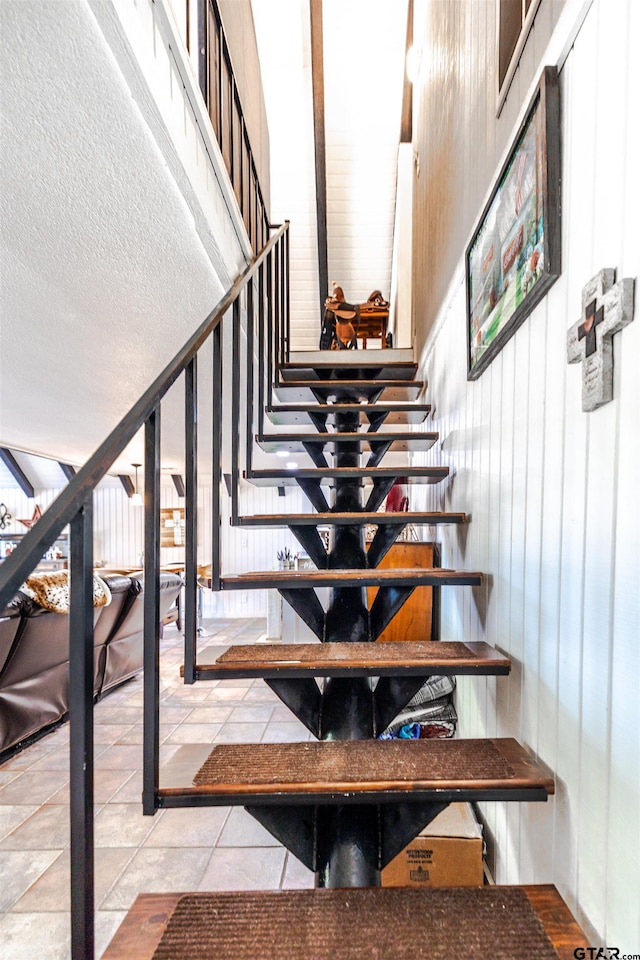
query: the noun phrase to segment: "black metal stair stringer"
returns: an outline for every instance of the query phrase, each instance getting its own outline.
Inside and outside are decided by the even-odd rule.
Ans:
[[[307,497],[316,511],[320,513],[324,513],[329,512],[329,505],[322,489],[321,481],[309,478],[304,478],[296,476],[296,481],[303,492]]]
[[[375,641],[415,589],[415,585],[405,586],[383,586],[379,587],[369,613],[370,630],[371,640]]]
[[[309,525],[289,525],[289,528],[315,565],[320,569],[326,569],[328,566],[328,556],[321,536],[316,527]]]
[[[369,568],[376,568],[395,542],[407,524],[407,520],[399,520],[399,523],[391,523],[379,525],[367,552],[367,564]],[[402,517],[402,512],[397,516]]]
[[[380,834],[380,855],[379,868],[383,869],[396,856],[440,813],[450,804],[446,802],[426,801],[417,803],[405,802],[380,805],[379,812]]]
[[[307,443],[303,442],[302,445],[307,454],[312,460],[315,466],[321,468],[328,468],[329,464],[326,458],[323,446],[313,443]]]
[[[368,467],[373,467],[378,466],[384,456],[391,447],[393,440],[383,441],[378,442],[370,441],[370,455],[366,465]]]
[[[379,678],[374,693],[375,713],[376,735],[380,735],[398,714],[417,693],[428,679],[428,676],[395,677],[385,676]]]
[[[244,809],[252,816],[309,869],[315,871],[317,859],[316,851],[317,807],[313,805],[282,805],[256,806],[248,805]]]
[[[279,588],[278,591],[300,617],[320,640],[324,642],[326,615],[314,588],[296,589]]]
[[[298,679],[284,678],[265,678],[265,682],[316,738],[320,738],[321,710],[321,694],[317,682],[314,678],[302,678]]]
[[[374,512],[378,509],[396,481],[397,477],[393,476],[376,477],[373,482],[373,488],[370,493],[364,508],[366,512]]]

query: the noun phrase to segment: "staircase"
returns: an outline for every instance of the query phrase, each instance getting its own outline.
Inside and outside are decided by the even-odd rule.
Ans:
[[[555,789],[551,773],[513,739],[385,740],[376,739],[431,675],[505,675],[511,662],[484,642],[375,643],[416,586],[473,588],[483,585],[482,572],[441,569],[383,569],[378,566],[406,524],[466,524],[464,513],[377,513],[398,475],[413,483],[436,483],[448,476],[446,467],[385,467],[386,453],[429,448],[438,435],[423,429],[407,432],[401,425],[424,423],[430,407],[416,400],[425,386],[415,379],[415,363],[384,357],[320,355],[296,364],[279,359],[263,407],[275,428],[306,424],[306,432],[268,432],[261,416],[256,442],[266,453],[304,451],[314,467],[300,470],[254,469],[249,457],[245,477],[254,484],[299,485],[315,510],[311,514],[240,516],[234,511],[234,523],[245,526],[288,526],[314,563],[316,569],[255,572],[219,577],[212,570],[207,585],[219,590],[277,589],[320,642],[232,647],[213,663],[195,662],[190,679],[201,682],[261,677],[316,738],[313,742],[217,745],[189,751],[189,762],[171,761],[162,772],[152,807],[242,805],[317,876],[317,889],[285,893],[151,894],[139,897],[105,955],[106,960],[205,958],[240,960],[268,953],[275,958],[413,958],[490,957],[494,960],[569,957],[586,941],[554,887],[495,887],[415,890],[380,888],[380,870],[452,801],[545,802]],[[332,536],[328,551],[318,531],[318,526],[331,526]],[[364,526],[376,525],[375,537],[366,549]],[[328,605],[321,604],[316,589],[330,588]],[[370,606],[367,587],[378,588]]]

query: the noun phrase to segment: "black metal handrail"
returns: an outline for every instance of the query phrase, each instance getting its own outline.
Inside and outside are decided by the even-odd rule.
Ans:
[[[246,290],[248,326],[253,329],[255,304],[257,300],[261,340],[265,315],[271,319],[282,304],[288,307],[288,296],[273,280],[277,271],[280,282],[288,277],[288,222],[284,222],[172,360],[22,540],[17,549],[0,565],[0,610],[5,607],[65,527],[70,524],[69,701],[70,737],[70,801],[72,960],[92,960],[95,954],[94,921],[93,750],[93,492],[116,458],[144,425],[145,432],[144,647],[144,725],[150,732],[144,743],[143,811],[154,813],[158,770],[158,749],[160,541],[160,402],[181,374],[185,373],[185,679],[188,683],[195,663],[197,572],[197,358],[200,350],[211,336],[213,347],[213,398],[212,587],[220,583],[220,494],[222,435],[222,324],[225,314],[232,308],[234,353],[233,394],[239,394],[237,347],[240,341],[241,294]],[[237,462],[239,414],[233,423],[232,441]],[[247,353],[247,371],[254,366],[252,353]],[[271,344],[273,335],[269,329],[266,334]],[[253,281],[257,274],[258,296]]]

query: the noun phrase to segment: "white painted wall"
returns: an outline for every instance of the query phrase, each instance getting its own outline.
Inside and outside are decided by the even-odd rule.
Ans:
[[[638,234],[640,147],[637,118],[640,114],[640,6],[633,0],[595,0],[561,72],[563,156],[563,265],[561,278],[477,382],[466,381],[465,299],[461,244],[448,293],[440,304],[421,362],[442,443],[434,452],[417,456],[413,461],[448,464],[452,478],[440,488],[412,488],[412,507],[450,508],[471,513],[470,527],[440,531],[443,565],[486,572],[485,587],[442,591],[442,636],[452,640],[488,640],[514,659],[510,678],[459,679],[458,703],[462,736],[514,736],[528,746],[555,773],[556,795],[548,804],[484,804],[482,808],[495,841],[497,882],[554,882],[593,942],[618,947],[621,953],[637,953],[640,942],[640,713],[638,691],[640,687],[640,316],[614,338],[614,400],[591,415],[581,411],[581,370],[566,363],[566,330],[580,315],[582,286],[602,267],[617,267],[619,277],[640,277],[640,242]],[[470,163],[475,148],[466,144]]]

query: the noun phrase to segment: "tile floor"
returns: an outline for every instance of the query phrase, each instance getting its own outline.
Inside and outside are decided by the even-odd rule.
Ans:
[[[140,801],[142,776],[142,681],[140,676],[122,686],[95,707],[96,957],[100,957],[138,892],[150,891],[271,889],[313,887],[313,875],[240,807],[167,810],[143,818]],[[68,729],[67,723],[0,767],[0,960],[68,960],[70,953],[69,882]],[[185,687],[178,674],[182,658],[182,639],[174,625],[167,628],[161,646],[161,764],[171,759],[186,744],[311,740],[307,731],[261,680],[212,681]],[[204,621],[205,634],[199,646],[204,661],[206,647],[220,652],[233,643],[251,643],[264,639],[266,623],[261,619]]]

